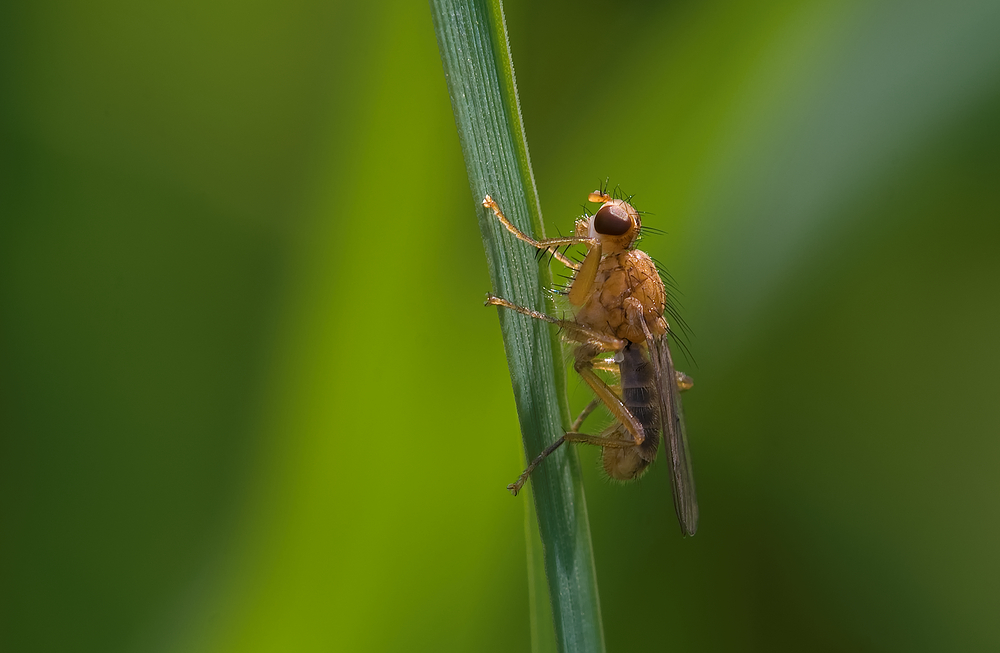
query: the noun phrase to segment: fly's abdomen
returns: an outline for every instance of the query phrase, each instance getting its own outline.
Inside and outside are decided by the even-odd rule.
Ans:
[[[645,356],[641,347],[630,343],[622,352],[622,359],[619,364],[621,376],[622,399],[624,404],[643,427],[645,440],[639,448],[641,457],[645,460],[652,461],[655,457],[659,439],[660,427],[657,392],[657,381],[655,377],[653,367]]]
[[[642,426],[645,438],[639,447],[607,447],[603,449],[602,460],[604,468],[611,478],[622,480],[631,480],[640,477],[655,457],[659,441],[660,425],[656,391],[657,387],[653,367],[645,356],[640,346],[630,344],[623,350],[619,364],[623,403]],[[622,424],[610,436],[630,441],[634,438]]]

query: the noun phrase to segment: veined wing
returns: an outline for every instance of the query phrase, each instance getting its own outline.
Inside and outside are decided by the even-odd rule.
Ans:
[[[681,399],[666,333],[657,338],[651,336],[647,326],[643,324],[650,356],[657,380],[662,430],[666,446],[664,450],[670,469],[674,507],[683,533],[688,536],[694,535],[697,529],[699,514],[693,472],[689,452]]]

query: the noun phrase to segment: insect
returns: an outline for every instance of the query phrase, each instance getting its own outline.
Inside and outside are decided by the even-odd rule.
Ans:
[[[482,202],[511,234],[569,268],[573,273],[566,295],[573,312],[573,319],[560,319],[514,304],[490,293],[485,305],[494,305],[560,326],[566,339],[574,344],[574,368],[596,396],[564,435],[543,450],[508,489],[516,495],[537,465],[565,442],[585,443],[602,447],[602,464],[610,478],[626,481],[641,477],[655,457],[661,432],[665,438],[675,509],[683,534],[692,535],[697,531],[698,507],[680,396],[681,392],[694,386],[690,378],[674,369],[667,337],[671,332],[663,311],[669,310],[665,286],[651,257],[635,247],[642,228],[640,214],[625,198],[613,197],[603,189],[590,193],[587,200],[601,205],[593,215],[588,213],[576,221],[574,236],[537,241],[518,230],[504,215],[498,204],[488,194]],[[613,424],[598,435],[580,432],[584,420],[602,403],[614,419]],[[564,254],[571,245],[585,245],[587,252],[579,264]],[[604,381],[594,370],[607,372],[620,377],[620,393]]]

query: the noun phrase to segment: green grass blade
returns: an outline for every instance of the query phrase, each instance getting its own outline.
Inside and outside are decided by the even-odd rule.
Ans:
[[[542,237],[541,216],[523,132],[501,3],[470,0],[431,0],[431,5],[438,41],[495,293],[520,305],[545,311],[544,290],[552,284],[546,265],[535,262],[533,249],[513,238],[479,202],[487,193],[496,199],[509,219],[526,233]],[[562,652],[605,651],[590,533],[578,459],[573,447],[563,446],[532,474],[531,482],[549,589],[556,642]],[[527,460],[532,458],[548,444],[561,436],[570,421],[565,391],[565,372],[555,331],[547,324],[503,309],[499,316]],[[539,608],[533,616],[540,631],[545,611]],[[536,645],[545,638],[533,638]]]

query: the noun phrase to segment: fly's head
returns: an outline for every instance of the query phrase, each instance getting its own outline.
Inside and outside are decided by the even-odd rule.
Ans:
[[[592,215],[579,220],[576,227],[578,236],[599,239],[605,254],[630,249],[638,238],[641,228],[641,218],[637,210],[625,200],[612,197],[601,191],[596,191],[588,195],[589,202],[601,203],[600,208]]]

